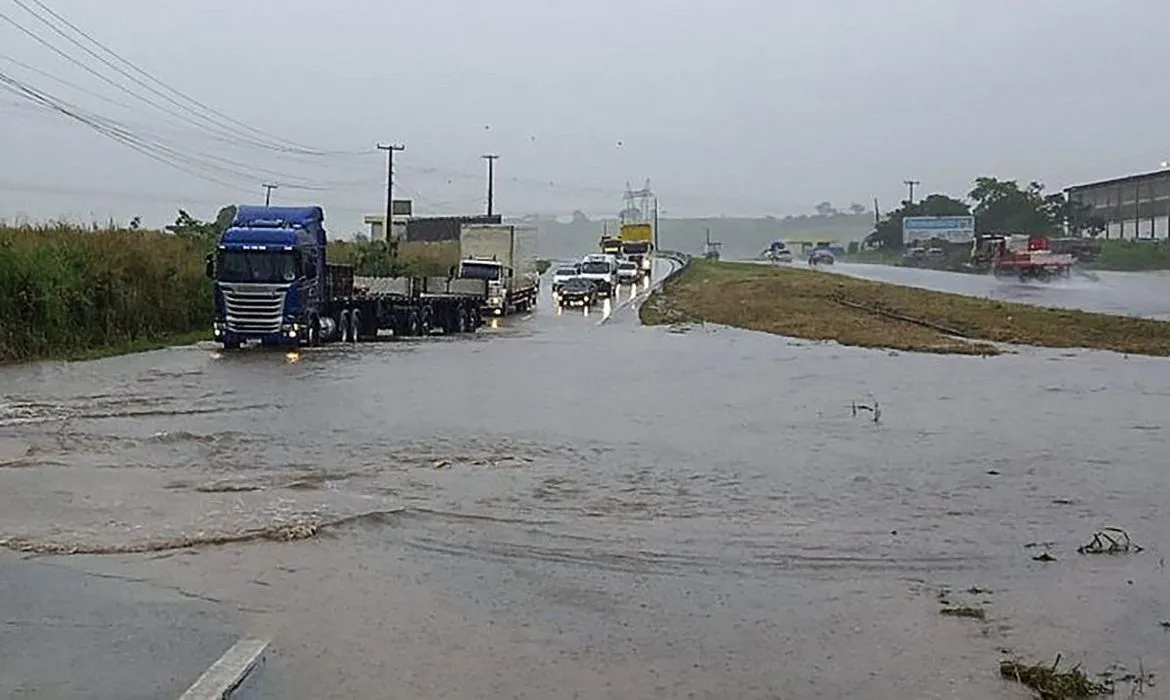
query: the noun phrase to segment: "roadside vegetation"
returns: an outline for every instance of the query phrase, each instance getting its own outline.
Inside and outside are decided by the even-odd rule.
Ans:
[[[36,359],[90,357],[100,354],[159,347],[181,339],[191,342],[209,333],[211,284],[203,275],[202,248],[200,242],[187,237],[140,230],[135,226],[97,229],[60,224],[0,228],[0,309],[0,363]]]
[[[1096,270],[1137,271],[1170,270],[1170,241],[1162,240],[1156,241],[1098,240],[1101,250],[1099,256],[1086,267]]]
[[[711,322],[790,337],[834,341],[846,345],[923,352],[977,355],[998,355],[997,342],[1059,348],[1082,347],[1153,356],[1170,356],[1170,323],[994,301],[858,279],[825,272],[742,263],[725,263],[694,259],[687,270],[650,297],[639,312],[646,325]]]

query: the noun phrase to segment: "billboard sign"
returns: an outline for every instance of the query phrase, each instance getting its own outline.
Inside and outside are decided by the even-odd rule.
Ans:
[[[966,243],[972,241],[975,236],[975,216],[946,216],[944,217],[907,217],[903,219],[903,244],[909,244],[914,241],[924,242],[934,239],[940,239],[952,243]]]

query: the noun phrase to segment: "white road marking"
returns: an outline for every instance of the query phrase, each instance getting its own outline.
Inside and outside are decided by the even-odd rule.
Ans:
[[[179,700],[226,700],[260,661],[261,656],[267,648],[270,642],[266,640],[252,639],[241,639],[229,649],[181,696]]]

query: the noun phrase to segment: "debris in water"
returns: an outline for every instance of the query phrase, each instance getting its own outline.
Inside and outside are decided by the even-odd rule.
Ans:
[[[1005,660],[1000,662],[1000,673],[1003,678],[1021,683],[1035,692],[1043,700],[1068,700],[1076,698],[1091,698],[1109,694],[1113,691],[1110,686],[1092,680],[1079,669],[1079,665],[1067,671],[1058,671],[1061,658],[1058,654],[1055,662],[1050,666],[1038,664],[1029,665],[1013,660]]]
[[[872,406],[861,404],[854,402],[851,404],[852,414],[855,418],[860,410],[870,412],[873,416],[873,422],[878,423],[881,417],[881,409],[879,404],[875,401]]]
[[[434,469],[442,469],[447,467],[451,465],[451,461],[444,459],[435,461],[432,465]]]
[[[950,607],[945,607],[940,610],[940,614],[946,616],[984,620],[986,619],[986,614],[984,609],[970,606],[954,606]]]
[[[1046,551],[1040,554],[1032,557],[1033,561],[1044,562],[1054,562],[1058,560]]]
[[[1093,539],[1087,544],[1078,547],[1077,552],[1081,554],[1125,554],[1142,552],[1143,548],[1132,541],[1129,535],[1125,530],[1115,527],[1106,527],[1093,535]]]
[[[238,493],[260,491],[261,487],[255,484],[242,483],[236,482],[223,481],[201,485],[194,488],[195,491],[205,493]]]

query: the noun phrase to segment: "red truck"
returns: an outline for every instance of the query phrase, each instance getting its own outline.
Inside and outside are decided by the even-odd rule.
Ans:
[[[1054,277],[1068,277],[1077,258],[1070,254],[1059,254],[1051,252],[1048,238],[1043,236],[1018,234],[981,234],[974,240],[971,257],[972,266],[977,269],[990,272],[998,278],[1013,276],[1022,281],[1036,280],[1042,282],[1050,281]]]

